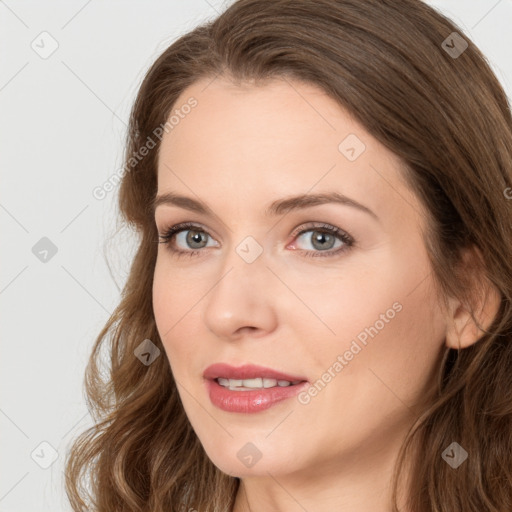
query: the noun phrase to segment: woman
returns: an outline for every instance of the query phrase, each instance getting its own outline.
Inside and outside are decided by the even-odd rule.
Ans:
[[[92,509],[100,511],[389,511],[512,511],[512,120],[506,95],[480,52],[453,23],[419,0],[304,0],[290,1],[238,0],[216,19],[181,37],[158,58],[145,77],[132,110],[120,199],[121,215],[140,235],[140,243],[118,308],[99,335],[87,371],[87,394],[97,415],[98,425],[78,438],[66,462],[67,491],[75,511],[83,509],[77,483],[85,470],[92,471]],[[97,362],[101,346],[109,340],[111,355],[110,379],[103,382]]]

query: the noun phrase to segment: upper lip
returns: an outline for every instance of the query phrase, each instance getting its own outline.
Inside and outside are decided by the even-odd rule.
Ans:
[[[240,380],[256,378],[260,377],[279,380],[284,380],[292,382],[297,381],[306,381],[307,379],[301,376],[296,376],[266,367],[250,364],[246,364],[241,366],[235,367],[225,363],[216,363],[206,368],[202,376],[207,379],[213,380],[217,378],[238,379]]]

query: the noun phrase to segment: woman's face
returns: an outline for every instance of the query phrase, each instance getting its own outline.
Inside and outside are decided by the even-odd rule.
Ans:
[[[434,292],[434,282],[421,233],[426,221],[421,205],[401,179],[398,159],[317,87],[295,81],[275,80],[262,86],[236,86],[220,78],[199,81],[183,92],[172,111],[175,117],[161,143],[158,167],[158,195],[171,194],[189,198],[174,202],[156,201],[155,222],[161,236],[171,227],[185,222],[194,224],[159,245],[153,285],[154,316],[186,413],[209,458],[223,471],[240,477],[314,473],[327,478],[336,471],[378,468],[367,461],[390,462],[415,414],[412,406],[425,393],[444,342],[446,323]],[[239,374],[236,369],[248,364],[267,368]],[[300,384],[287,385],[277,372]],[[208,367],[220,363],[234,367],[231,374],[226,367]],[[347,200],[334,201],[331,194]]]

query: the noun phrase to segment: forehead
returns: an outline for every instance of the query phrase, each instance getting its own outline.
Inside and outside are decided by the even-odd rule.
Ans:
[[[311,84],[283,79],[276,79],[257,85],[245,83],[237,86],[225,78],[200,80],[184,90],[174,105],[172,114],[178,114],[179,120],[163,137],[159,153],[158,170],[158,192],[173,191],[190,195],[190,187],[204,199],[223,200],[235,193],[240,201],[256,201],[268,203],[273,199],[291,195],[335,190],[369,205],[372,210],[401,215],[417,201],[400,176],[400,160],[366,131],[344,108],[321,89]],[[180,110],[192,97],[197,102],[195,108]]]
[[[281,154],[303,149],[302,153],[326,153],[337,156],[339,140],[344,131],[357,133],[364,138],[366,134],[361,126],[357,124],[339,104],[326,95],[324,91],[313,85],[282,79],[269,80],[259,85],[244,83],[237,85],[225,79],[218,78],[211,81],[205,79],[192,85],[183,91],[173,107],[173,112],[179,111],[191,98],[195,98],[198,104],[179,120],[169,132],[164,135],[163,146],[169,149],[178,148],[193,141],[200,142],[203,153],[214,146],[219,157],[231,154],[234,159],[238,154],[242,158],[253,151],[256,147],[272,149],[271,158],[277,157],[276,145],[284,145]],[[262,151],[258,158],[266,157]],[[231,151],[236,145],[236,152]]]

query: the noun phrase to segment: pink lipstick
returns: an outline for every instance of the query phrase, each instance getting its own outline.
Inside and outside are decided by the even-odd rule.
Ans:
[[[263,411],[284,400],[295,396],[309,384],[306,378],[302,376],[292,375],[265,367],[254,365],[245,365],[237,367],[222,363],[218,363],[208,367],[203,374],[211,402],[220,409],[230,412],[251,413]]]

